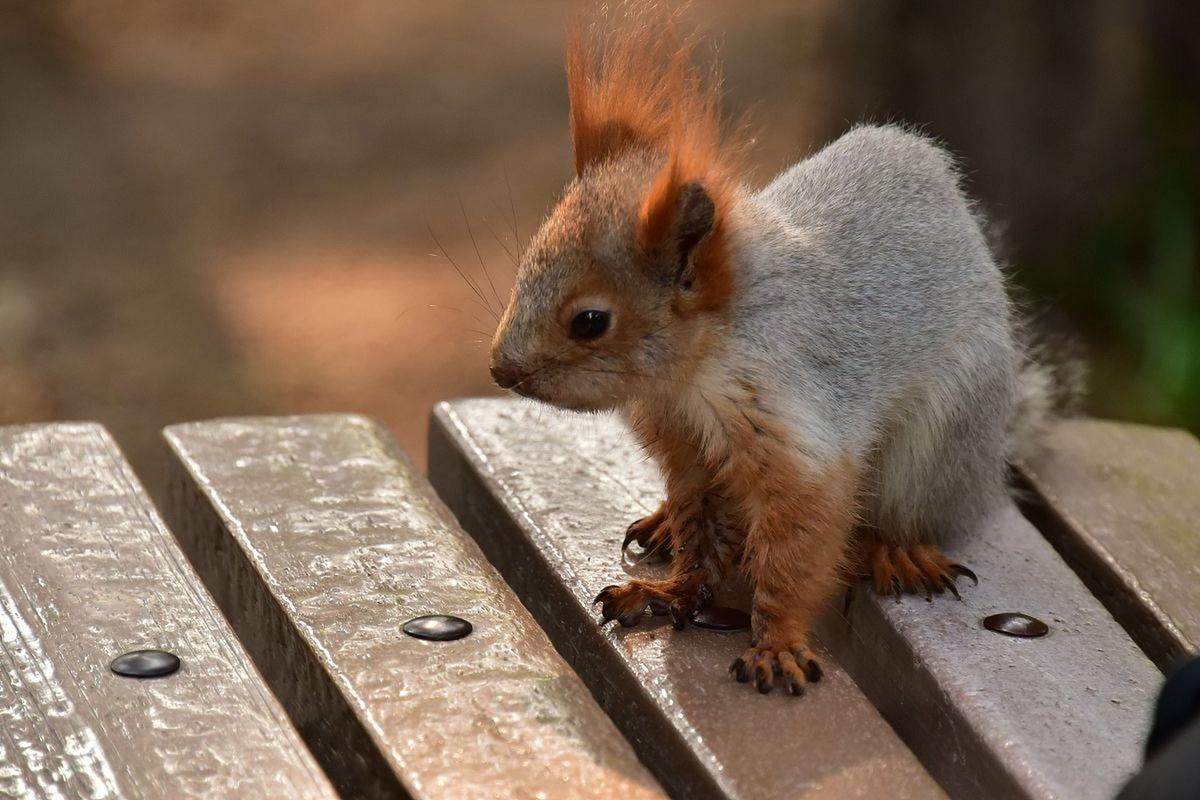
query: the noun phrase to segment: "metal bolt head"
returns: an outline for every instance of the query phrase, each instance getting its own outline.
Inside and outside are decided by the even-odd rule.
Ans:
[[[406,634],[415,638],[434,641],[448,641],[462,638],[470,634],[473,629],[471,623],[459,617],[447,615],[427,615],[412,619],[403,624],[403,629]]]
[[[114,659],[110,664],[110,668],[114,673],[125,677],[144,678],[153,678],[169,675],[177,671],[181,665],[181,661],[178,656],[166,651],[154,649],[147,649],[128,652]]]
[[[736,631],[750,628],[750,615],[740,609],[718,606],[709,606],[693,612],[690,620],[698,627],[720,631]]]
[[[1046,635],[1049,631],[1048,625],[1044,622],[1026,614],[1017,612],[1007,612],[991,615],[982,620],[984,626],[989,630],[1009,636],[1028,638],[1034,638]]]

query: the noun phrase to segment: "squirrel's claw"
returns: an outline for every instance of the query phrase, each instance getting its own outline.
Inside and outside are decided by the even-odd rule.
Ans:
[[[757,663],[755,669],[755,685],[760,694],[766,694],[770,692],[773,686],[773,669],[769,669],[762,663]]]
[[[640,518],[629,525],[622,543],[622,551],[627,550],[629,546],[638,536],[640,532],[639,523],[643,522]]]
[[[956,563],[952,563],[949,568],[955,575],[968,577],[973,581],[973,585],[978,586],[979,580],[975,573],[971,570],[963,565]]]
[[[666,513],[661,507],[659,510],[630,524],[626,531],[622,544],[622,552],[626,551],[634,541],[644,550],[637,560],[641,560],[655,556],[665,556],[670,554],[670,540],[669,529],[666,523]]]
[[[683,630],[686,626],[689,613],[679,601],[675,601],[668,606],[668,610],[672,625],[675,630]]]
[[[683,630],[692,614],[698,610],[706,607],[713,600],[713,590],[707,583],[701,583],[692,596],[685,596],[676,599],[669,604],[668,610],[673,626],[676,630]]]
[[[604,625],[618,617],[619,613],[613,600],[613,593],[619,588],[615,585],[610,585],[603,588],[597,595],[592,604],[594,605],[598,603],[602,603],[600,625]],[[620,623],[627,627],[637,622],[626,622],[623,616]]]
[[[592,601],[592,605],[603,602],[611,593],[611,591],[619,588],[615,585],[608,585],[602,589]]]

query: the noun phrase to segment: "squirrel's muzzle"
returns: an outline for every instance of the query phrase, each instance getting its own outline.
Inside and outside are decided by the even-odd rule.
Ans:
[[[517,386],[528,377],[528,373],[512,365],[499,362],[493,362],[490,366],[490,371],[493,379],[498,386],[503,389],[512,389]]]

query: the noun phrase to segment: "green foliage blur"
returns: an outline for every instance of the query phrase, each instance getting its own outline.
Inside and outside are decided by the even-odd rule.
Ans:
[[[1071,319],[1084,340],[1090,372],[1087,408],[1098,416],[1183,427],[1200,432],[1200,111],[1178,82],[1156,72],[1150,96],[1148,167],[1123,192],[1104,199],[1094,223],[1078,233],[1070,247],[1059,247],[1044,261],[1022,266],[1020,279],[1042,301],[1055,304]]]

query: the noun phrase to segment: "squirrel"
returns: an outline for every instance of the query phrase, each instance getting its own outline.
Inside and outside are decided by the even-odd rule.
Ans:
[[[753,588],[750,646],[729,670],[765,694],[778,684],[797,697],[822,674],[808,639],[814,620],[847,579],[866,579],[878,593],[954,593],[958,577],[978,578],[938,550],[942,537],[970,533],[991,510],[1008,500],[1007,463],[1036,436],[1051,406],[1051,372],[1023,341],[1021,321],[953,159],[934,141],[899,125],[858,126],[756,190],[742,182],[739,144],[726,134],[719,107],[719,75],[694,65],[695,41],[678,43],[673,18],[633,12],[615,27],[574,25],[565,54],[575,175],[525,250],[490,352],[490,371],[498,386],[568,410],[619,412],[663,473],[667,497],[658,510],[628,527],[625,542],[670,555],[670,574],[662,580],[635,580],[601,590],[602,621],[634,626],[648,613],[669,616],[677,629],[703,605],[736,562]]]

